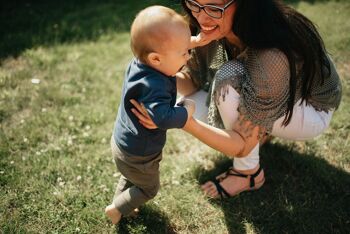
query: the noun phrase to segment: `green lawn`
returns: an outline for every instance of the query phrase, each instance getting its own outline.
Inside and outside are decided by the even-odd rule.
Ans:
[[[0,14],[0,233],[213,233],[350,233],[350,123],[350,1],[312,1],[306,2],[292,1],[291,4],[312,19],[318,26],[327,46],[335,61],[343,83],[343,99],[330,127],[321,137],[309,142],[287,142],[276,139],[262,148],[262,162],[266,175],[266,183],[259,191],[242,194],[222,202],[209,200],[201,193],[199,185],[230,166],[231,161],[180,130],[170,130],[161,165],[161,189],[156,198],[142,207],[138,217],[123,220],[117,228],[110,224],[104,214],[104,208],[111,200],[119,174],[115,169],[111,156],[109,142],[119,101],[124,69],[132,56],[129,46],[129,27],[136,12],[148,5],[161,4],[180,9],[176,0],[118,1],[77,0],[73,1],[28,1],[1,2]]]

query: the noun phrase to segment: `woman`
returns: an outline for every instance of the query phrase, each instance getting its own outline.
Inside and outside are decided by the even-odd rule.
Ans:
[[[277,0],[182,0],[182,4],[190,20],[193,34],[202,33],[212,40],[209,44],[192,50],[192,57],[185,69],[177,75],[178,89],[181,94],[196,101],[196,108],[200,111],[193,116],[202,116],[206,112],[205,103],[209,105],[209,125],[202,121],[192,118],[183,129],[213,148],[233,158],[233,167],[213,181],[209,181],[201,187],[211,197],[233,196],[243,191],[261,188],[264,182],[264,173],[259,164],[259,143],[267,134],[292,140],[306,140],[318,136],[328,127],[334,111],[339,106],[341,98],[341,84],[334,66],[314,25],[304,16]],[[138,111],[133,110],[146,128],[157,128],[138,103],[133,102]],[[208,91],[208,96],[203,92]]]

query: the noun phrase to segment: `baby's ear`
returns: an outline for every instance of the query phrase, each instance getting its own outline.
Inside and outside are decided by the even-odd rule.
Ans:
[[[152,52],[147,55],[148,62],[152,65],[156,66],[160,65],[160,54],[159,54],[155,52]]]

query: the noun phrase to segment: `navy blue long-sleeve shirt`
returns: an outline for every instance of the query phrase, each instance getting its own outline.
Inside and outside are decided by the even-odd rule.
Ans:
[[[176,100],[176,77],[169,77],[142,63],[138,59],[133,59],[126,70],[122,91],[120,103],[113,133],[116,144],[123,150],[131,155],[144,156],[160,153],[165,144],[166,138],[166,130],[173,128],[181,128],[185,125],[187,118],[187,110],[183,107],[179,106],[175,106]],[[129,99],[134,99],[138,102],[144,104],[150,116],[158,128],[156,129],[147,129],[139,123],[138,119],[131,111],[132,105]]]

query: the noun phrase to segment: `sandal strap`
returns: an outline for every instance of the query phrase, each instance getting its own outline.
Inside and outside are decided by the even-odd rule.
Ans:
[[[250,188],[253,188],[255,185],[255,177],[257,177],[260,173],[262,169],[260,165],[258,169],[254,174],[250,175]]]
[[[232,167],[230,167],[226,172],[224,177],[222,178],[221,179],[221,180],[225,179],[229,176],[231,175],[234,176],[246,178],[249,176],[247,175],[245,175],[238,172]]]
[[[248,178],[249,176],[250,182],[250,188],[253,188],[255,185],[255,177],[257,177],[260,173],[262,169],[262,168],[260,165],[258,169],[254,174],[250,175],[248,175],[242,174],[238,172],[232,167],[228,168],[230,169],[228,170],[226,176],[222,179],[224,179],[228,176],[230,175],[235,176],[246,178]],[[232,173],[233,170],[236,173]]]
[[[224,199],[226,197],[230,197],[230,195],[220,184],[218,180],[214,180],[212,181],[216,187],[217,190],[220,195],[221,199]]]

